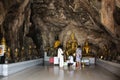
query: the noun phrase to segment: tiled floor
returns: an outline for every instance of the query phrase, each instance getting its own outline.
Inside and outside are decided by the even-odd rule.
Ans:
[[[43,66],[37,65],[39,66],[35,66],[22,71],[15,74],[10,75],[7,77],[5,77],[1,79],[0,80],[120,80],[120,78],[116,76],[108,71],[105,71],[107,70],[100,68],[102,67],[91,65],[93,66],[87,66],[84,68],[80,70],[76,70],[72,69],[68,70],[67,68],[61,69],[57,66]]]

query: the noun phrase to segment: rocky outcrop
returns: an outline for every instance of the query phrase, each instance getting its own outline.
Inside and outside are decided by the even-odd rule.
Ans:
[[[115,35],[115,31],[114,20],[113,15],[115,7],[115,0],[107,1],[109,0],[104,0],[103,2],[102,0],[101,14],[101,20],[102,24],[106,27],[107,30],[111,32],[111,33]]]
[[[75,35],[75,37],[79,45],[84,45],[84,44],[87,39],[91,48],[91,52],[94,53],[99,54],[99,56],[110,53],[112,56],[120,55],[119,47],[120,41],[120,34],[119,29],[120,31],[119,25],[120,27],[119,18],[120,20],[119,15],[120,9],[119,4],[119,0],[67,0],[1,0],[0,3],[0,27],[1,32],[0,34],[6,38],[6,42],[8,47],[10,47],[11,51],[11,56],[14,56],[11,58],[14,58],[15,49],[18,48],[18,52],[20,53],[19,57],[21,57],[17,60],[21,60],[22,56],[23,52],[24,54],[24,59],[29,59],[34,58],[36,57],[32,55],[37,55],[41,56],[41,55],[43,51],[47,47],[53,47],[53,45],[56,39],[56,37],[59,37],[60,42],[64,45],[64,49],[66,45],[66,41],[68,41],[70,36],[73,31]],[[32,54],[31,53],[32,57],[26,57],[31,54],[26,54],[32,51],[28,50],[32,48],[35,53],[36,54]]]
[[[40,57],[41,54],[40,53],[41,49],[40,48],[41,42],[40,44],[38,43],[40,45],[35,45],[37,44],[35,40],[37,39],[40,40],[36,37],[36,38],[34,38],[28,35],[30,31],[30,26],[31,28],[32,24],[30,21],[31,11],[31,4],[30,0],[16,0],[8,1],[10,0],[6,0],[4,1],[0,1],[0,6],[1,6],[0,10],[2,11],[0,14],[0,19],[1,23],[0,21],[1,29],[1,36],[2,34],[1,38],[4,37],[5,37],[6,41],[6,47],[7,45],[6,49],[9,48],[10,48],[10,55],[11,59],[10,62],[16,62],[24,60],[32,59],[35,58]],[[33,51],[35,52],[30,55],[28,54],[32,51]],[[41,36],[39,35],[38,35],[34,33],[35,35],[36,36]],[[28,50],[31,48],[31,51]],[[25,53],[24,54],[24,55],[21,54]],[[16,57],[17,54],[17,59]],[[17,53],[16,51],[17,49]],[[39,52],[39,56],[38,54]]]
[[[89,43],[90,44],[91,44],[92,51],[96,53],[105,53],[104,48],[102,47],[106,46],[109,51],[107,51],[107,53],[110,52],[111,54],[114,53],[119,54],[119,52],[117,49],[120,47],[118,46],[117,46],[119,42],[119,35],[120,35],[118,31],[119,30],[118,27],[114,26],[116,25],[116,21],[113,20],[116,19],[113,15],[115,12],[114,12],[116,9],[115,5],[117,4],[110,2],[112,1],[108,1],[94,0],[96,1],[90,0],[92,1],[86,0],[73,0],[75,1],[69,0],[64,0],[60,1],[56,0],[48,1],[49,2],[42,0],[40,2],[36,1],[33,2],[33,16],[37,15],[39,17],[34,18],[35,22],[34,22],[37,27],[45,33],[45,34],[42,33],[44,44],[43,44],[45,49],[46,46],[53,46],[53,44],[55,41],[55,36],[59,36],[59,38],[61,42],[64,46],[65,48],[66,42],[69,38],[71,33],[74,32],[75,34],[75,36],[78,42],[78,44],[83,45],[86,39],[88,39]],[[113,45],[115,46],[114,50],[111,49],[113,49]],[[108,8],[110,8],[110,11],[108,11]],[[109,15],[111,16],[107,17],[105,17]],[[116,14],[117,14],[118,11],[116,11]],[[110,5],[106,5],[110,3]],[[44,42],[48,42],[47,44]],[[40,21],[36,20],[39,19]],[[103,15],[104,13],[104,17]],[[39,27],[38,25],[39,23]],[[47,34],[47,38],[46,36]],[[113,1],[114,3],[114,0]],[[45,28],[47,29],[44,29]]]

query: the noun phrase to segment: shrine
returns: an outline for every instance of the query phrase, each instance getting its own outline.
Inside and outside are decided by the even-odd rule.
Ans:
[[[76,80],[120,80],[120,22],[120,0],[0,0],[0,80]]]
[[[70,36],[68,41],[66,43],[65,49],[65,53],[64,53],[66,57],[66,60],[71,53],[75,58],[75,56],[76,50],[78,45],[77,40],[75,38],[75,34],[72,32]]]

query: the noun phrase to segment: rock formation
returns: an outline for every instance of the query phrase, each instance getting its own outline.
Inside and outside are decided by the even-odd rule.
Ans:
[[[84,45],[84,44],[87,39],[91,48],[91,52],[100,55],[107,54],[111,54],[108,56],[113,56],[112,58],[117,55],[120,55],[120,21],[119,23],[120,17],[120,0],[1,0],[0,3],[0,39],[5,36],[7,47],[11,49],[11,55],[14,60],[15,50],[17,47],[18,49],[20,60],[19,58],[20,61],[22,57],[21,54],[23,50],[22,49],[24,46],[25,59],[30,59],[27,57],[29,50],[29,46],[32,46],[32,50],[34,50],[35,54],[41,56],[43,55],[43,51],[48,47],[53,47],[53,45],[55,41],[55,37],[58,36],[60,41],[64,46],[64,48],[67,40],[68,40],[71,33],[74,32],[79,45]],[[35,58],[35,56],[32,57]]]

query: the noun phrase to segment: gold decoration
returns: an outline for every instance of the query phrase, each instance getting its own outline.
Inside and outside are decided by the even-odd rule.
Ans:
[[[29,46],[29,52],[28,52],[30,57],[31,54],[33,52],[31,50],[32,46],[30,44]]]
[[[66,51],[65,51],[67,56],[68,56],[72,53],[74,57],[74,54],[77,48],[78,44],[77,45],[77,40],[75,38],[75,34],[72,32],[70,36],[70,38],[66,43]]]
[[[10,49],[9,47],[5,53],[5,63],[9,63],[10,60],[11,62],[11,58]]]
[[[3,37],[1,41],[1,43],[4,47],[4,52],[6,52],[6,41],[4,37]]]
[[[58,40],[56,40],[54,44],[54,48],[56,48],[60,45],[60,41]]]
[[[22,47],[22,50],[24,50],[24,47]]]
[[[25,58],[24,54],[24,52],[25,48],[23,47],[22,47],[21,54],[21,60],[24,61],[24,56]]]
[[[2,45],[6,45],[6,42],[4,37],[3,36],[1,43]]]
[[[8,48],[7,55],[8,58],[10,58],[10,48]]]
[[[24,47],[22,47],[21,56],[23,59],[24,55]]]
[[[73,32],[72,31],[71,38],[73,40],[75,40],[75,37],[73,36],[75,36]]]
[[[17,59],[18,55],[18,49],[16,47],[15,52],[15,56]]]
[[[15,62],[18,62],[19,56],[18,57],[19,53],[18,55],[18,49],[16,47],[14,56],[15,58]]]
[[[86,54],[88,54],[90,49],[89,44],[88,46],[88,41],[86,41],[84,47]]]

